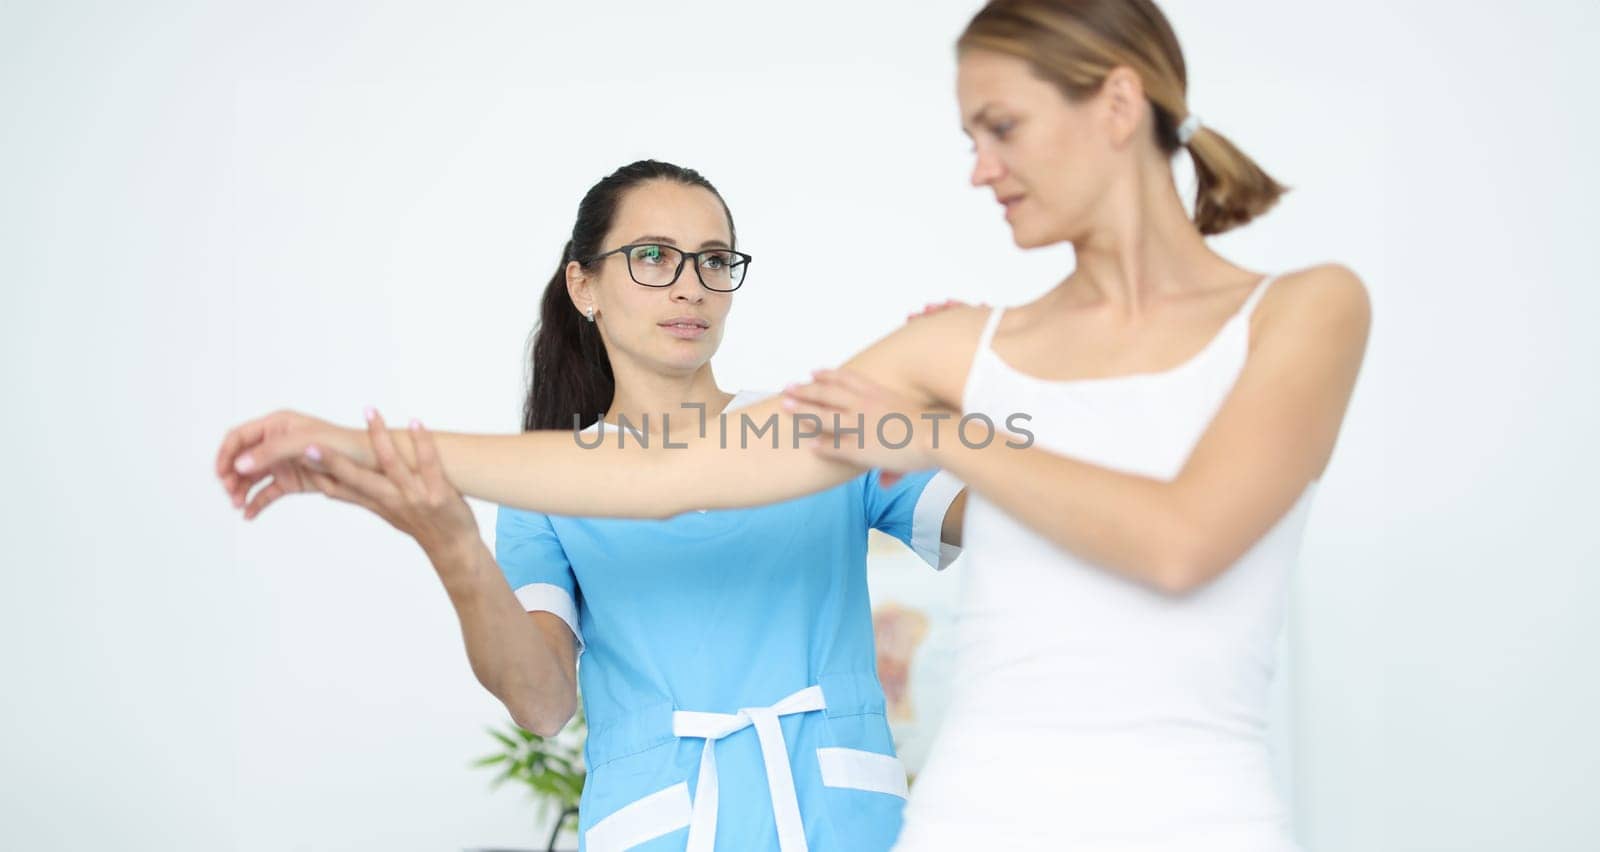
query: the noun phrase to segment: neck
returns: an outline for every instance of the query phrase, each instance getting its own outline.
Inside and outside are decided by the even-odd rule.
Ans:
[[[683,432],[676,422],[698,423],[698,413],[693,409],[683,408],[684,404],[705,406],[705,415],[709,418],[721,413],[734,396],[723,391],[717,385],[709,362],[688,373],[666,373],[632,364],[625,365],[614,360],[615,391],[605,417],[609,424],[616,425],[621,417],[626,416],[633,428],[642,429],[648,414],[649,432],[659,433],[663,424],[663,415],[670,415],[674,423],[674,435]]]
[[[1113,200],[1086,234],[1073,241],[1077,268],[1056,290],[1063,302],[1082,307],[1101,307],[1130,323],[1139,321],[1154,303],[1167,298],[1199,292],[1236,283],[1250,274],[1213,252],[1184,210],[1168,163],[1147,161],[1124,180],[1112,186],[1108,194]]]

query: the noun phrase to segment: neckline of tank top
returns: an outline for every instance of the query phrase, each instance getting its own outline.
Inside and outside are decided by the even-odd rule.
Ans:
[[[1143,371],[1113,376],[1091,377],[1068,379],[1047,379],[1027,373],[1009,363],[993,349],[992,334],[979,353],[986,354],[1007,371],[1019,378],[1043,385],[1068,387],[1073,386],[1104,386],[1127,382],[1141,382],[1156,381],[1182,374],[1206,358],[1239,320],[1249,318],[1248,310],[1256,299],[1258,293],[1263,292],[1279,276],[1275,273],[1264,276],[1253,288],[1239,308],[1223,324],[1199,351],[1173,367],[1155,371]],[[996,311],[1005,311],[1003,307],[997,307]]]
[[[735,393],[722,411],[715,414],[707,414],[708,418],[728,413],[759,402],[775,393],[771,391],[759,391],[743,389]],[[589,432],[597,429],[602,421],[610,430],[619,430],[620,426],[608,421],[599,420],[583,428],[580,432]]]

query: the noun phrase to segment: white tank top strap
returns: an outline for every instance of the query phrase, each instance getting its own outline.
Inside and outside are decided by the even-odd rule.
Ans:
[[[1265,276],[1255,287],[1243,304],[1236,315],[1247,319],[1251,316],[1256,305],[1273,281],[1277,279],[1277,272]]]
[[[969,367],[968,375],[963,388],[960,403],[964,413],[967,411],[967,405],[979,381],[980,365],[984,363],[983,356],[989,348],[1005,308],[997,305],[992,310],[981,333]]]
[[[1004,312],[1005,308],[1000,306],[993,308],[978,341],[977,350],[981,352],[988,349]]]

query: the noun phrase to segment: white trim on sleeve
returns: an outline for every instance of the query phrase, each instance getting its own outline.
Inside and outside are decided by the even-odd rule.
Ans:
[[[950,506],[965,486],[963,482],[945,470],[939,470],[929,481],[921,493],[914,508],[911,540],[912,548],[924,561],[939,571],[947,567],[961,554],[961,548],[943,543],[941,539],[944,518]]]
[[[581,655],[584,648],[584,642],[578,624],[578,617],[574,598],[563,588],[554,584],[542,583],[533,583],[517,588],[514,594],[527,612],[542,611],[554,614],[569,626],[576,640],[577,653]]]

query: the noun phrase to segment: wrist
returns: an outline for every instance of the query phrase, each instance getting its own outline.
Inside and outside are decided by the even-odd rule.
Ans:
[[[419,539],[419,543],[441,577],[447,580],[468,574],[474,569],[479,553],[484,547],[475,527],[470,534],[463,533],[443,538],[424,541]]]
[[[367,438],[365,431],[342,427],[332,424],[318,424],[310,434],[308,442],[340,453],[358,465],[364,467],[372,467],[374,462],[370,457]]]
[[[341,441],[347,456],[361,466],[376,469],[377,461],[372,449],[372,441],[366,428],[351,428],[339,427],[338,439]]]

